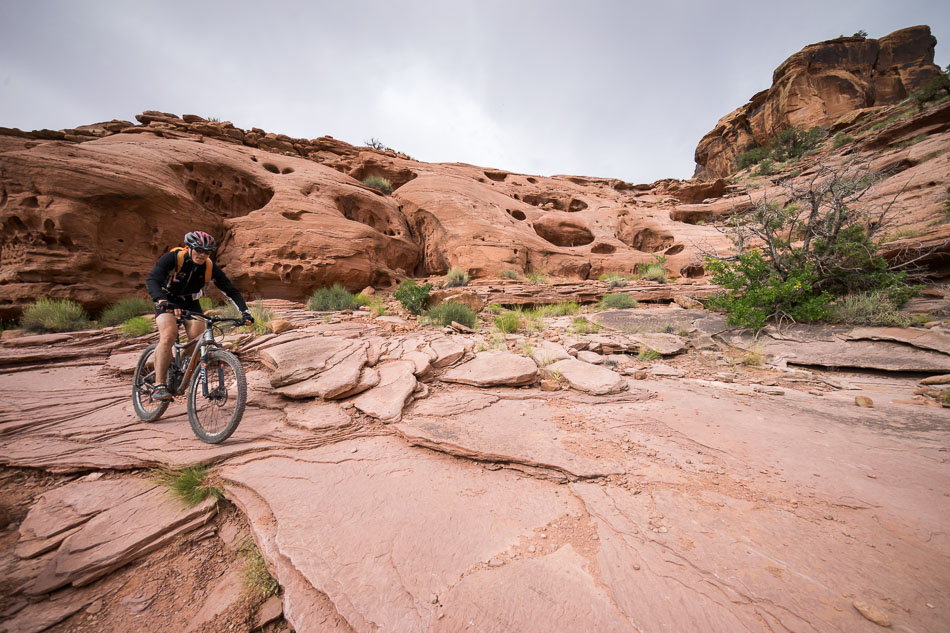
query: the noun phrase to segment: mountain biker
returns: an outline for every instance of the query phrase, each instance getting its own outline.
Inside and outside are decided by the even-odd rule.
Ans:
[[[249,324],[254,321],[241,294],[217,265],[210,261],[210,255],[217,247],[214,237],[202,231],[192,231],[183,236],[187,248],[175,249],[161,256],[146,279],[146,288],[155,305],[156,324],[160,337],[154,356],[156,381],[165,378],[171,359],[172,347],[178,336],[177,320],[184,310],[202,313],[199,298],[209,278],[235,305],[241,312],[245,322]],[[203,332],[203,325],[196,319],[191,318],[184,321],[189,340],[196,338]],[[158,400],[170,400],[174,397],[163,382],[156,385],[151,398]]]

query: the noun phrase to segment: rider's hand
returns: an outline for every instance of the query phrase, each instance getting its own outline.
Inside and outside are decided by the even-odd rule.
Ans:
[[[252,315],[247,311],[246,311],[242,313],[242,318],[244,319],[245,323],[249,325],[254,323],[255,321]]]
[[[180,318],[182,310],[178,305],[171,302],[163,299],[158,301],[157,305],[159,310],[163,312],[173,312],[176,318]]]

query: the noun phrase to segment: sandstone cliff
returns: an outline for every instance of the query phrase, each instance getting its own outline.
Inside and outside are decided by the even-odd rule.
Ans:
[[[696,148],[696,178],[726,177],[736,170],[736,156],[751,148],[765,143],[785,127],[830,126],[842,116],[859,109],[895,104],[906,98],[909,93],[922,87],[941,70],[933,63],[936,41],[928,26],[916,26],[897,31],[878,40],[860,37],[843,37],[810,45],[785,60],[773,73],[773,83],[770,88],[754,95],[749,102],[720,119],[715,128],[704,136]]]

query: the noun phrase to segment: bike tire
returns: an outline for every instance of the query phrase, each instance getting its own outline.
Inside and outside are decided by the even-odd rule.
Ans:
[[[206,358],[209,392],[217,395],[206,397],[202,394],[201,371],[195,371],[189,383],[187,406],[190,424],[196,436],[206,443],[216,444],[224,441],[237,429],[245,409],[247,397],[247,389],[245,372],[239,360],[232,353],[217,349],[209,352]],[[224,374],[224,384],[220,384],[221,374]],[[224,407],[229,407],[226,413]]]
[[[139,358],[133,378],[132,395],[133,408],[140,419],[147,422],[151,422],[161,417],[169,406],[169,401],[152,400],[150,394],[155,382],[154,364],[150,369],[149,362],[155,351],[157,344],[152,344],[145,349]]]

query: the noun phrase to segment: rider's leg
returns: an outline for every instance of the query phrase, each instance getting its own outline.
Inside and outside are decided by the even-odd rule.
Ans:
[[[154,355],[154,362],[156,374],[156,384],[165,384],[166,380],[167,372],[171,359],[172,351],[172,347],[177,338],[178,329],[176,316],[170,313],[162,313],[156,317],[156,325],[160,335],[160,339]]]
[[[196,319],[190,319],[185,321],[185,326],[188,336],[188,340],[190,341],[196,338],[202,334],[204,330],[204,323]]]

